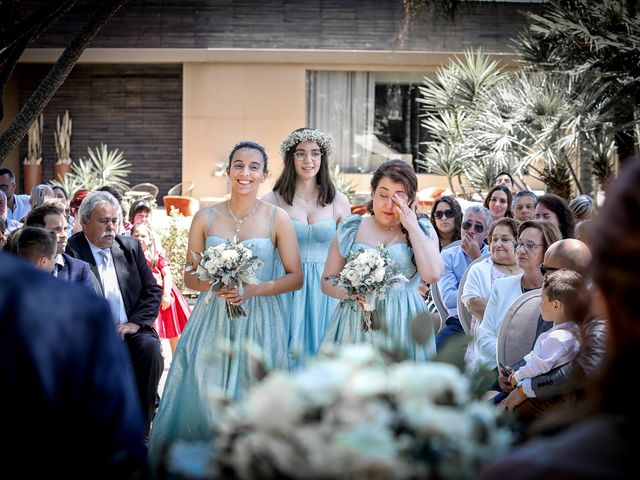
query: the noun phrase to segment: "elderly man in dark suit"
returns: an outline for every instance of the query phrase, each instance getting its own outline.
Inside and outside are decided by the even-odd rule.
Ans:
[[[35,208],[28,214],[25,220],[25,226],[38,226],[55,233],[57,237],[57,252],[54,269],[52,273],[56,277],[62,280],[80,283],[93,291],[99,295],[102,295],[101,287],[96,278],[91,271],[90,266],[87,262],[76,259],[64,253],[67,243],[67,238],[66,231],[67,225],[66,218],[64,214],[64,206],[58,203],[52,202]]]
[[[3,470],[14,471],[13,476],[23,478],[144,478],[148,475],[142,413],[138,403],[132,373],[127,369],[128,355],[113,329],[106,302],[78,285],[62,283],[11,255],[0,252],[0,370],[1,395],[0,409],[3,413],[2,431],[7,440],[2,448]]]
[[[148,431],[154,415],[157,401],[158,386],[163,369],[163,360],[159,338],[152,326],[158,315],[163,290],[157,283],[147,263],[138,239],[120,236],[116,233],[120,220],[121,210],[118,202],[110,193],[98,191],[90,194],[84,199],[80,207],[79,216],[83,231],[72,236],[68,242],[67,251],[70,255],[90,263],[92,271],[100,281],[103,294],[110,305],[113,318],[117,331],[127,344],[135,374],[140,400],[146,419]]]

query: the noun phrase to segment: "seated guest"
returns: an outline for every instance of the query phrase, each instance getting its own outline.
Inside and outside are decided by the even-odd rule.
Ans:
[[[479,354],[478,358],[486,368],[492,370],[497,368],[496,359],[496,347],[497,337],[500,325],[509,308],[517,298],[528,291],[541,288],[543,281],[543,277],[539,267],[543,260],[544,254],[549,246],[560,239],[559,230],[548,222],[526,221],[519,226],[516,247],[516,259],[518,267],[522,270],[520,274],[496,280],[492,288],[490,298],[485,311],[483,320],[478,331],[477,345]]]
[[[4,191],[0,190],[0,219],[2,219],[4,223],[7,235],[8,234],[23,225],[19,222],[13,219],[9,219],[7,214],[8,210],[7,203],[7,197]]]
[[[439,239],[439,246],[441,250],[451,243],[461,239],[461,227],[463,219],[463,213],[460,205],[456,199],[450,196],[442,196],[434,201],[430,216],[431,222],[435,229]]]
[[[496,176],[494,180],[494,186],[501,185],[506,186],[510,190],[512,194],[515,190],[515,183],[513,178],[511,174],[505,171],[500,171]]]
[[[530,384],[532,379],[553,369],[568,363],[576,357],[579,348],[580,338],[579,326],[587,314],[588,306],[588,298],[583,277],[576,272],[562,269],[554,272],[545,277],[542,289],[542,299],[540,310],[543,320],[553,322],[553,327],[539,336],[536,340],[532,351],[523,358],[524,362],[510,374],[508,381],[512,387],[523,388],[524,383]]]
[[[26,216],[30,209],[29,200],[29,195],[23,194],[15,194],[16,185],[14,172],[7,168],[0,168],[0,189],[5,193],[7,200],[7,219],[12,220],[19,221]]]
[[[52,186],[55,198],[65,203],[65,206],[68,202],[68,195],[66,191],[62,186],[58,185],[56,185]]]
[[[556,226],[560,231],[562,238],[574,238],[575,220],[572,213],[564,199],[554,194],[546,194],[539,197],[536,204],[535,215],[536,220],[549,222]]]
[[[0,375],[3,393],[0,397],[0,409],[5,413],[2,424],[3,434],[10,440],[3,445],[3,468],[21,478],[55,478],[78,479],[82,478],[141,479],[149,478],[141,413],[136,400],[131,372],[127,367],[126,353],[108,320],[108,306],[105,301],[77,286],[58,281],[6,253],[0,252],[0,321],[3,329],[0,338]],[[43,237],[48,236],[55,250],[55,241],[51,233],[41,232]]]
[[[457,312],[457,300],[459,283],[467,268],[473,260],[488,252],[488,247],[484,242],[487,237],[489,228],[493,222],[491,214],[487,208],[479,205],[472,205],[466,209],[461,227],[462,241],[460,245],[442,251],[441,254],[444,265],[444,271],[438,282],[438,288],[448,312],[447,324],[436,334],[436,348],[440,351],[453,336],[464,334]]]
[[[96,278],[91,271],[90,266],[87,262],[71,257],[64,252],[67,245],[66,224],[66,219],[63,213],[63,205],[56,203],[51,203],[47,202],[42,207],[37,207],[30,212],[25,220],[25,226],[38,226],[55,233],[57,237],[57,247],[54,267],[52,272],[54,276],[63,280],[80,283],[98,295],[102,295],[102,290]]]
[[[72,197],[69,203],[69,215],[68,224],[67,235],[68,237],[83,230],[79,219],[79,210],[83,199],[92,191],[87,189],[80,189],[75,192]]]
[[[515,219],[521,222],[528,220],[533,220],[535,217],[535,208],[537,201],[537,196],[532,192],[528,190],[521,190],[516,193],[513,198],[513,202],[512,211]]]
[[[30,195],[29,202],[31,209],[33,209],[44,204],[46,199],[54,199],[55,195],[53,189],[48,185],[44,184],[40,184],[33,187]],[[24,218],[21,220],[24,221]]]
[[[490,211],[494,221],[506,217],[512,218],[513,216],[511,211],[512,197],[511,190],[503,185],[496,185],[490,189],[484,200],[484,206]]]
[[[517,237],[518,222],[510,218],[502,218],[492,224],[488,236],[490,251],[490,257],[470,266],[467,273],[467,277],[463,291],[459,292],[460,298],[472,316],[469,335],[472,339],[467,346],[465,361],[468,371],[472,371],[476,368],[477,346],[475,342],[479,327],[482,321],[493,283],[499,278],[521,273],[516,263],[515,248],[514,244]]]
[[[146,428],[148,433],[155,412],[158,387],[163,369],[163,359],[158,335],[152,326],[157,317],[161,303],[162,291],[148,266],[143,252],[138,240],[118,235],[117,230],[121,222],[121,206],[113,196],[104,190],[90,193],[83,201],[79,213],[83,231],[72,236],[68,242],[67,253],[89,263],[94,274],[99,279],[103,289],[103,293],[110,305],[117,331],[124,340],[128,348],[137,384],[140,403],[146,419]]]
[[[53,270],[56,247],[56,237],[54,233],[39,227],[23,227],[17,241],[17,253],[18,257],[23,258],[36,267],[49,273]]]
[[[545,374],[539,375],[532,379],[530,383],[523,384],[523,389],[514,390],[504,376],[500,375],[500,385],[503,391],[511,392],[502,405],[505,409],[515,410],[519,417],[526,419],[538,417],[561,404],[575,401],[576,396],[584,392],[586,383],[597,374],[604,358],[606,347],[607,328],[604,311],[598,290],[591,289],[589,293],[591,300],[591,312],[583,323],[579,325],[581,332],[580,350],[574,360]],[[563,269],[574,271],[584,276],[588,273],[592,258],[589,248],[582,242],[575,239],[565,239],[557,242],[550,246],[545,255],[541,269],[546,274]],[[546,327],[539,323],[538,336]],[[516,368],[522,364],[521,360],[512,366]]]

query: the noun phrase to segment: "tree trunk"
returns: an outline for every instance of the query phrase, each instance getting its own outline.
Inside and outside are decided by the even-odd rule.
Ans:
[[[29,127],[41,113],[67,77],[77,62],[81,54],[100,30],[107,22],[128,0],[112,0],[104,3],[94,14],[72,40],[61,56],[31,96],[23,106],[14,120],[8,128],[0,137],[0,164],[3,164],[10,151],[17,146],[27,133]]]

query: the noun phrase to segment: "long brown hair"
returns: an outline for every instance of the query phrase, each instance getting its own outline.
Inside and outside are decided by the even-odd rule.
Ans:
[[[503,185],[496,185],[491,188],[485,198],[484,202],[484,206],[489,210],[489,203],[491,199],[492,194],[496,191],[500,191],[504,192],[507,196],[507,209],[505,213],[505,217],[512,218],[513,216],[511,209],[512,207],[512,194],[511,190],[507,187]]]
[[[296,179],[296,173],[294,161],[294,153],[297,145],[305,141],[312,141],[317,143],[320,149],[322,157],[319,170],[316,176],[316,181],[319,191],[317,199],[317,205],[321,207],[330,204],[334,201],[336,193],[336,189],[331,178],[329,170],[329,154],[325,145],[316,138],[314,138],[314,133],[321,133],[313,129],[305,128],[295,130],[291,133],[303,137],[300,142],[296,143],[287,149],[283,157],[284,169],[274,184],[273,191],[278,192],[283,199],[288,205],[292,205],[295,193]],[[311,134],[307,137],[303,136],[307,131]]]
[[[442,249],[442,238],[437,226],[435,214],[437,208],[440,203],[446,203],[450,206],[454,213],[455,226],[451,240],[453,242],[461,239],[461,227],[463,219],[463,214],[462,209],[458,201],[454,197],[448,196],[441,196],[434,201],[430,214],[430,220],[438,236],[440,245],[440,249]]]

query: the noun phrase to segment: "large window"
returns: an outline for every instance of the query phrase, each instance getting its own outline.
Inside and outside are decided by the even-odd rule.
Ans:
[[[310,71],[307,75],[307,124],[330,134],[335,138],[336,150],[333,160],[340,165],[343,171],[351,173],[365,173],[373,171],[381,163],[387,160],[398,158],[413,164],[425,147],[421,144],[426,140],[426,133],[419,125],[419,107],[416,101],[418,86],[422,81],[424,73],[382,72],[354,72]]]

